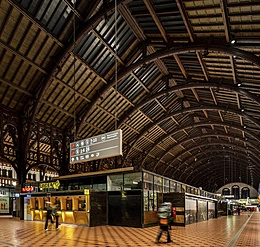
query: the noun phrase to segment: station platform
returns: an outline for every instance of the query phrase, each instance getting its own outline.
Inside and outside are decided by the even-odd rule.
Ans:
[[[239,215],[225,216],[219,218],[193,224],[189,225],[185,227],[175,226],[170,230],[172,241],[171,243],[166,243],[166,235],[162,236],[160,243],[156,244],[155,240],[158,230],[158,226],[143,228],[137,228],[113,226],[108,226],[88,227],[84,225],[79,225],[61,224],[58,230],[54,229],[54,225],[49,224],[49,231],[44,231],[44,221],[25,221],[14,218],[8,218],[0,217],[0,246],[25,247],[74,246],[87,246],[122,247],[126,246],[130,247],[143,246],[178,246],[185,247],[189,246],[212,247],[229,247],[238,246],[255,247],[260,246],[260,212],[244,212]]]

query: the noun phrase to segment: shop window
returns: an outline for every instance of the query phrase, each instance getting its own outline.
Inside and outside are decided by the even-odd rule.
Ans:
[[[153,193],[153,191],[144,191],[144,211],[155,211],[156,209],[155,210],[155,205],[158,205],[156,204],[157,202],[156,193]]]
[[[162,181],[163,180],[162,177],[156,176],[154,176],[154,191],[158,192],[162,192],[163,191],[162,188],[163,190]]]
[[[142,188],[142,172],[137,172],[133,173],[130,173],[124,174],[124,190],[143,189]]]
[[[92,187],[93,190],[99,190],[106,191],[106,184],[93,184]]]
[[[182,187],[180,183],[177,183],[177,192],[180,193],[182,192]]]
[[[170,181],[170,192],[176,192],[177,187],[177,183],[174,181]]]
[[[153,175],[149,173],[145,172],[143,174],[143,189],[146,190],[153,191]]]
[[[107,178],[107,186],[108,186],[107,190],[110,191],[118,191],[123,190],[123,174],[118,174],[120,175],[108,175]]]
[[[163,192],[169,192],[169,179],[164,178],[163,181]]]

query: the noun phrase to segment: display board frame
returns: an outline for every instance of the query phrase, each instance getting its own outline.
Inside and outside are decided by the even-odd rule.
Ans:
[[[113,131],[81,140],[70,143],[70,164],[77,163],[87,162],[88,161],[102,159],[122,155],[122,130],[118,129]]]

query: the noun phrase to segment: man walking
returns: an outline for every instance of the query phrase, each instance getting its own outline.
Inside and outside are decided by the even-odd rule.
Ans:
[[[48,231],[48,220],[50,220],[52,224],[53,223],[54,223],[52,219],[52,208],[48,205],[46,208],[47,212],[46,216],[45,227],[44,226],[45,231]]]
[[[167,205],[162,204],[162,205],[158,210],[159,226],[159,230],[155,243],[158,243],[160,239],[163,232],[166,232],[167,236],[167,243],[172,242],[169,231],[169,224],[170,216],[169,209]]]
[[[56,226],[56,230],[59,230],[58,226],[59,224],[58,220],[59,216],[58,211],[57,213],[58,207],[58,203],[55,203],[52,208],[52,213],[51,213],[54,218],[55,216]]]

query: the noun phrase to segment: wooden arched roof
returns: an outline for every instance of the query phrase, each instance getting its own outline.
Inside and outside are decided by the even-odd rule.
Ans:
[[[225,182],[245,182],[257,188],[260,181],[260,154],[259,150],[260,130],[260,2],[244,0],[206,0],[202,1],[178,0],[157,1],[153,0],[87,0],[83,1],[61,0],[26,1],[22,0],[1,0],[0,5],[0,112],[10,118],[25,119],[24,134],[26,146],[24,152],[36,145],[34,127],[38,123],[82,139],[120,128],[123,132],[124,153],[121,165],[143,168],[212,191],[223,186]],[[11,140],[9,128],[1,126],[6,143]],[[42,142],[43,153],[49,141],[47,137],[46,143]]]

